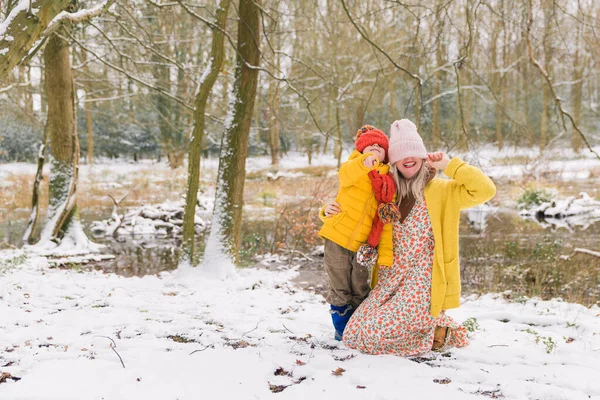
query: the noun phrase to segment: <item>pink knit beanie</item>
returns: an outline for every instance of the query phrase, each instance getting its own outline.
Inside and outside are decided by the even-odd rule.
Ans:
[[[422,139],[418,133],[414,123],[407,119],[402,119],[392,123],[390,131],[390,138],[388,158],[391,165],[407,157],[415,157],[425,159],[427,158],[427,152]]]

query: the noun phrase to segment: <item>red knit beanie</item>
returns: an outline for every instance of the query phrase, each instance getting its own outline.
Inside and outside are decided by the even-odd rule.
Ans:
[[[362,153],[365,148],[369,146],[374,144],[378,144],[385,152],[386,156],[383,162],[387,162],[388,156],[389,141],[387,136],[380,130],[372,126],[368,125],[365,125],[357,131],[355,145],[356,150]]]

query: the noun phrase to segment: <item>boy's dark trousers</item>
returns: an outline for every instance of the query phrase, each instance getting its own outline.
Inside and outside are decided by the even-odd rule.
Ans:
[[[356,262],[356,253],[344,248],[325,238],[324,259],[324,265],[328,278],[329,288],[325,298],[331,305],[331,311],[332,319],[336,332],[336,338],[341,337],[346,324],[354,311],[368,295],[370,288],[368,280],[369,276],[369,272],[368,268],[360,265]]]

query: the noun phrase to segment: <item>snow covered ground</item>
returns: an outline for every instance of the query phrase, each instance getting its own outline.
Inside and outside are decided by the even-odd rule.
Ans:
[[[419,358],[362,355],[333,340],[327,305],[321,296],[296,289],[290,282],[296,270],[241,269],[234,278],[222,282],[188,271],[133,278],[87,271],[51,269],[46,258],[23,254],[22,250],[0,251],[0,370],[23,379],[0,384],[0,400],[88,399],[269,399],[421,399],[432,398],[457,399],[497,398],[514,399],[600,399],[600,382],[597,377],[600,364],[600,309],[562,302],[535,300],[506,302],[501,294],[465,298],[462,307],[450,314],[473,329],[470,346],[440,354],[427,354]]]

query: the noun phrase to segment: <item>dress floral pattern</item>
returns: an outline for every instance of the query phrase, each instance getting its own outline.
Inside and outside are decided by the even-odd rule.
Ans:
[[[380,269],[378,282],[367,298],[354,313],[345,329],[343,339],[347,346],[371,354],[393,354],[401,356],[411,356],[429,352],[432,348],[435,326],[450,327],[447,346],[462,347],[468,345],[467,330],[442,312],[436,319],[430,315],[431,286],[434,242],[432,227],[425,201],[416,203],[403,223],[395,223],[393,229],[394,260],[392,267]]]

